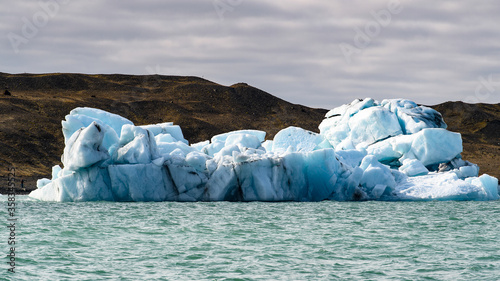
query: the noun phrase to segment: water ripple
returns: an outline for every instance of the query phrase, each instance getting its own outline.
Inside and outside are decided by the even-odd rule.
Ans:
[[[175,202],[149,203],[114,203],[110,202],[56,203],[31,201],[20,195],[18,232],[16,254],[17,272],[13,275],[2,274],[0,280],[143,280],[345,280],[493,280],[500,275],[500,254],[499,238],[500,202],[370,202],[264,203],[260,202],[244,203],[216,202],[181,203]],[[6,217],[5,208],[0,215]]]

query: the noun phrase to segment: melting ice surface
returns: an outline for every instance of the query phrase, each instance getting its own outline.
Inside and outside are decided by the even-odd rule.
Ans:
[[[209,140],[189,145],[184,138],[180,127],[171,123],[137,126],[123,117],[94,108],[75,108],[62,122],[65,145],[62,161],[64,168],[53,166],[51,179],[40,179],[37,183],[38,188],[29,195],[34,198],[50,201],[82,201],[99,200],[122,201],[261,201],[381,200],[499,200],[498,179],[485,174],[478,178],[479,166],[461,159],[462,143],[460,134],[447,131],[442,117],[437,111],[403,99],[384,100],[380,102],[367,98],[330,110],[319,126],[319,134],[295,127],[286,128],[277,133],[273,140],[265,140],[265,132],[257,130],[240,130],[214,136]]]

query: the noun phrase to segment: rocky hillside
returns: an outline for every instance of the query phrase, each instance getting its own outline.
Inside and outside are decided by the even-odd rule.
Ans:
[[[243,128],[264,130],[268,132],[268,138],[272,138],[280,129],[290,126],[297,126],[317,131],[317,127],[327,110],[315,109],[290,103],[243,83],[227,86],[220,85],[197,77],[110,75],[56,74],[21,74],[15,75],[0,73],[0,139],[0,175],[6,176],[9,166],[14,165],[17,169],[17,179],[24,179],[29,188],[34,188],[38,177],[49,177],[52,165],[59,164],[64,145],[61,129],[61,120],[75,107],[94,107],[124,116],[138,125],[166,122],[173,122],[182,127],[185,138],[192,142],[205,140],[216,134]],[[1,181],[7,183],[5,178]]]
[[[64,147],[61,125],[61,121],[73,108],[85,106],[98,108],[124,116],[138,125],[166,122],[174,122],[182,127],[185,136],[191,143],[207,139],[216,134],[244,128],[266,130],[270,139],[281,129],[290,126],[298,126],[315,132],[327,109],[315,109],[287,102],[242,82],[228,87],[196,77],[186,77],[151,75],[145,76],[121,75],[49,74],[0,74],[0,170],[2,186],[6,186],[8,167],[15,166],[18,181],[23,178],[28,189],[35,188],[35,180],[40,177],[49,177],[51,167],[56,164],[60,164],[60,156]],[[464,142],[464,158],[479,164],[482,172],[500,177],[500,104],[494,105],[481,104],[471,105],[458,102],[447,102],[433,107],[442,113],[451,130],[463,133]]]

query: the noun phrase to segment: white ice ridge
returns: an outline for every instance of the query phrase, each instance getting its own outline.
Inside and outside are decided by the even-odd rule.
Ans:
[[[53,166],[51,179],[40,179],[37,183],[38,188],[29,195],[34,198],[50,201],[83,201],[98,200],[121,201],[239,201],[404,200],[499,200],[498,179],[485,174],[478,177],[479,167],[461,159],[462,143],[460,134],[447,131],[442,117],[437,111],[403,99],[384,100],[380,102],[367,98],[330,110],[319,127],[320,134],[295,127],[289,127],[278,132],[273,140],[265,140],[265,132],[257,130],[243,130],[230,132],[215,136],[209,140],[189,145],[179,126],[170,123],[142,126],[136,126],[130,121],[120,116],[94,108],[75,108],[62,122],[65,144],[64,153],[61,158],[64,168]]]

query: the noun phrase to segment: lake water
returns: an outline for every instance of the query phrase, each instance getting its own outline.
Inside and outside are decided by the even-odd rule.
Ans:
[[[120,203],[108,202],[56,203],[32,201],[26,196],[17,196],[16,247],[16,273],[9,273],[7,240],[9,233],[7,227],[0,231],[0,236],[6,241],[1,243],[5,261],[2,266],[1,280],[350,280],[497,280],[500,276],[500,201],[486,202],[353,202],[281,203],[232,203],[228,202],[206,203]],[[0,216],[7,226],[6,196],[1,196]]]

